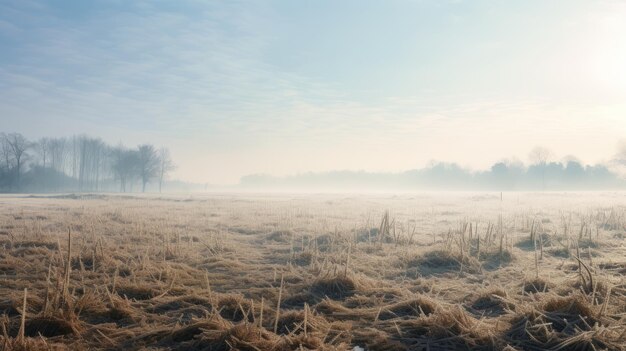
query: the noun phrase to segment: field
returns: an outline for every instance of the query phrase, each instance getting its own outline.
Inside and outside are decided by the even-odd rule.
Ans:
[[[157,350],[458,350],[626,350],[626,193],[440,193],[427,193],[399,195],[268,195],[126,196],[107,194],[48,196],[0,196],[0,350],[96,349]]]

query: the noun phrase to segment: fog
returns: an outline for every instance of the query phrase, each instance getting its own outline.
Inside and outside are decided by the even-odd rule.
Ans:
[[[242,178],[239,188],[251,190],[334,191],[352,191],[357,192],[380,191],[412,191],[435,190],[442,191],[465,190],[514,191],[596,190],[614,190],[626,188],[626,181],[602,165],[584,166],[577,162],[571,161],[565,164],[553,162],[542,165],[532,165],[528,166],[497,163],[488,171],[472,171],[464,169],[453,163],[436,163],[430,167],[397,173],[379,173],[359,171],[339,171],[301,174],[285,177],[276,177],[265,175],[251,175]]]
[[[325,172],[310,172],[281,177],[269,174],[254,174],[243,176],[236,185],[190,183],[172,177],[172,173],[177,167],[167,147],[145,144],[129,147],[123,144],[109,145],[99,138],[82,135],[69,137],[46,137],[33,141],[18,133],[0,133],[0,192],[27,192],[42,193],[75,191],[80,192],[121,192],[126,193],[143,192],[267,191],[347,192],[439,190],[444,191],[467,190],[512,191],[525,190],[542,191],[565,190],[611,190],[626,189],[626,179],[619,174],[620,167],[626,166],[626,145],[622,146],[607,164],[586,165],[571,155],[560,161],[555,161],[553,153],[549,149],[542,147],[534,147],[529,154],[530,162],[526,164],[517,160],[507,160],[495,163],[487,170],[473,170],[462,167],[455,163],[433,162],[427,167],[394,173],[340,170]]]

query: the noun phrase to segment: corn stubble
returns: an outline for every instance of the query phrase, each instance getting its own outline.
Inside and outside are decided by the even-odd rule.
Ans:
[[[420,197],[311,196],[305,197],[199,197],[195,199],[101,196],[82,201],[72,197],[11,199],[0,207],[0,350],[80,350],[103,349],[214,350],[350,350],[357,346],[370,350],[626,350],[626,257],[623,252],[626,217],[626,207],[600,194],[573,197],[569,206],[555,198],[530,194],[514,204],[503,202],[500,197],[458,195],[454,198]],[[532,210],[542,200],[542,211]]]

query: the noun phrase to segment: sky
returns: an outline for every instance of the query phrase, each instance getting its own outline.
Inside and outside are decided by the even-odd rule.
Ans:
[[[112,143],[167,145],[178,167],[171,177],[199,183],[234,184],[244,175],[260,173],[283,175],[334,170],[399,171],[422,167],[435,160],[454,162],[472,169],[484,169],[505,158],[527,160],[529,151],[538,144],[552,150],[556,159],[573,154],[586,163],[607,162],[615,153],[619,142],[626,137],[626,1],[584,1],[408,0],[228,1],[80,1],[0,0],[0,131],[20,132],[32,139],[86,133]]]

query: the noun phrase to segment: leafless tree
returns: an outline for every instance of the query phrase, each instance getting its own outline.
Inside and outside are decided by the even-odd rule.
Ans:
[[[9,145],[7,137],[5,133],[1,133],[3,134],[0,134],[0,155],[2,159],[3,164],[3,168],[5,168],[7,172],[12,168],[13,160],[11,147]]]
[[[100,179],[102,167],[106,154],[106,146],[99,138],[92,138],[85,136],[78,137],[79,166],[78,171],[79,190],[99,190]]]
[[[540,167],[542,179],[542,187],[545,191],[545,175],[547,162],[553,157],[553,153],[547,148],[541,146],[537,146],[533,148],[529,154],[529,158],[532,163],[533,164]]]
[[[67,146],[66,148],[67,140],[64,138],[53,138],[49,140],[49,149],[51,168],[59,172],[64,172],[65,168],[65,162],[67,154]]]
[[[80,153],[79,144],[79,138],[75,135],[73,135],[71,141],[71,146],[69,150],[69,151],[71,158],[71,165],[70,163],[71,170],[71,174],[72,178],[77,179],[78,177],[78,162]]]
[[[28,157],[27,150],[30,146],[28,141],[22,134],[16,133],[11,133],[4,136],[5,142],[7,143],[9,152],[11,156],[15,163],[15,173],[16,185],[18,189],[20,186],[20,178],[23,164],[26,158]]]
[[[33,145],[42,162],[43,169],[44,168],[46,168],[47,164],[47,160],[49,155],[50,147],[50,139],[44,137],[40,139],[36,142]]]
[[[120,191],[126,192],[127,186],[132,184],[133,179],[137,173],[139,161],[138,151],[134,150],[130,150],[120,145],[114,148],[111,153],[112,157],[111,163],[113,172],[116,179],[120,180]]]
[[[155,148],[153,145],[148,144],[138,145],[138,149],[139,162],[138,167],[139,173],[142,183],[142,192],[145,192],[145,188],[147,183],[152,179],[158,175],[160,162]]]
[[[163,146],[159,151],[159,156],[158,154],[159,162],[158,176],[159,178],[159,194],[162,190],[162,185],[165,178],[169,173],[169,172],[173,171],[176,167],[171,158],[170,153],[168,149]]]
[[[547,148],[540,146],[535,146],[537,147],[533,148],[529,154],[529,158],[532,163],[536,165],[545,165],[550,159],[553,155],[552,151]]]

